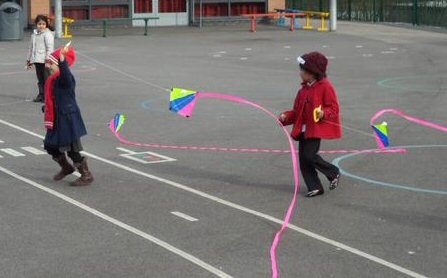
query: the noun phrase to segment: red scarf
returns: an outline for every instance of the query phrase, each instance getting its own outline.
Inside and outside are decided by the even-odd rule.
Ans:
[[[60,75],[60,71],[50,76],[45,83],[45,108],[44,125],[46,129],[53,130],[55,121],[55,117],[56,113],[55,114],[54,93],[54,86],[55,82]]]

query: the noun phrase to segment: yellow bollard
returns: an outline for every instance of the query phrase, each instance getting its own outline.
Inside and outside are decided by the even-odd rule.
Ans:
[[[325,19],[329,17],[329,13],[321,13],[321,27],[319,28],[318,29],[319,32],[328,32],[329,30],[329,28],[328,27]]]
[[[64,31],[63,38],[72,38],[72,34],[70,34],[69,30],[69,26],[74,23],[74,19],[68,18],[63,18],[64,27]]]
[[[305,27],[304,25],[302,29],[307,30],[312,30],[313,28],[311,24],[311,18],[313,14],[308,12],[306,12],[306,22]]]

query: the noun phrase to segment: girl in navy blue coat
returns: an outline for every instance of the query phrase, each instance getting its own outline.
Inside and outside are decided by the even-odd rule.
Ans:
[[[66,47],[55,50],[48,58],[45,65],[51,74],[45,85],[45,127],[47,131],[44,142],[44,148],[61,167],[61,171],[52,178],[56,181],[61,180],[68,175],[72,174],[76,168],[82,176],[70,184],[73,186],[81,186],[88,185],[93,181],[93,177],[88,167],[86,157],[83,157],[80,153],[83,149],[80,138],[88,133],[87,132],[75,96],[75,88],[76,82],[70,70],[76,59],[76,54],[73,48]],[[74,164],[74,166],[67,161],[66,152]]]

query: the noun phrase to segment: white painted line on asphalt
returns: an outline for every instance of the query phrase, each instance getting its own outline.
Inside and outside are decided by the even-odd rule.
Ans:
[[[253,49],[251,48],[245,48],[245,51],[251,51]]]
[[[198,221],[198,219],[183,213],[175,211],[171,212],[171,214],[172,214],[179,217],[189,221],[194,222]]]
[[[20,148],[26,151],[35,155],[44,155],[47,153],[43,151],[33,147],[29,146],[25,147],[22,147]]]
[[[116,149],[127,153],[130,154],[134,154],[137,153],[133,151],[125,148],[119,147],[116,148]]]
[[[4,141],[0,140],[0,144],[4,143]]]
[[[240,60],[248,60],[248,57],[241,57]]]
[[[0,158],[3,158],[2,154],[1,156],[0,154]]]
[[[83,152],[90,157],[124,170],[161,182],[205,198],[224,205],[273,222],[282,225],[283,221],[282,220],[271,216],[225,200],[195,189],[189,187],[185,185],[168,180],[157,176],[146,173],[113,161],[108,160],[90,153]],[[427,278],[427,277],[380,258],[344,244],[291,224],[289,224],[288,228],[309,237],[328,244],[342,249],[349,252],[402,273],[415,278]]]
[[[366,57],[373,57],[373,54],[364,54],[361,56]]]
[[[170,162],[177,161],[176,159],[153,152],[147,151],[145,152],[122,154],[120,156],[136,161],[143,164],[153,164],[166,162]]]
[[[82,153],[97,160],[124,170],[171,186],[175,188],[183,190],[204,198],[235,209],[281,225],[284,224],[282,220],[261,212],[256,211],[251,209],[223,199],[176,182],[140,171],[122,164],[109,160],[87,152]],[[425,276],[405,268],[393,263],[344,244],[320,235],[292,224],[289,224],[287,227],[292,230],[332,246],[339,248],[356,255],[399,272],[413,278],[428,278]],[[0,119],[0,123],[44,140],[44,136],[38,134],[16,125]]]
[[[288,45],[287,45],[283,47],[286,49],[290,49],[292,47]]]
[[[26,183],[66,202],[100,218],[147,240],[179,256],[212,273],[219,277],[231,278],[231,276],[184,251],[181,250],[158,238],[129,225],[103,213],[76,200],[31,180],[0,166],[0,171],[14,178]]]
[[[2,150],[2,152],[10,155],[14,157],[22,157],[26,155],[24,154],[19,152],[13,149],[9,148],[3,148],[1,149],[0,150],[1,152]]]
[[[354,47],[359,48],[363,48],[363,46],[361,45],[357,45]]]
[[[393,51],[381,51],[381,54],[392,54],[396,52]]]

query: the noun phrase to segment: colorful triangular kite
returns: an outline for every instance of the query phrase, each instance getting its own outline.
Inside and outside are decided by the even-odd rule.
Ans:
[[[127,115],[123,114],[117,113],[114,118],[110,121],[109,126],[109,127],[114,133],[118,133],[127,119]]]
[[[184,117],[191,117],[197,100],[197,92],[195,91],[178,88],[172,88],[170,95],[170,104],[169,109],[174,112]]]
[[[388,126],[386,122],[382,122],[381,124],[372,125],[373,130],[374,130],[377,142],[379,144],[379,148],[384,148],[389,146],[388,130]]]

